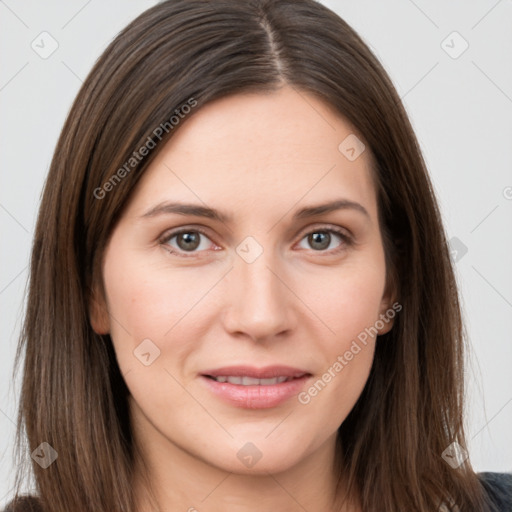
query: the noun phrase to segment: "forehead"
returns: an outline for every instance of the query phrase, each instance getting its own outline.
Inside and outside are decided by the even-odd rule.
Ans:
[[[200,201],[220,207],[227,205],[240,209],[252,207],[284,208],[303,201],[314,203],[322,200],[342,197],[364,203],[371,214],[375,206],[375,192],[371,175],[371,156],[368,147],[354,160],[345,150],[362,138],[349,123],[336,113],[324,102],[309,94],[290,87],[285,87],[276,92],[261,94],[239,94],[211,102],[186,118],[146,171],[135,193],[133,205],[139,212],[153,203],[173,199]],[[360,151],[363,146],[355,146],[356,151]]]

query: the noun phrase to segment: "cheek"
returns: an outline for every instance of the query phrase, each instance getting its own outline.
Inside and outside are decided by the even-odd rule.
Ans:
[[[180,336],[180,343],[172,342],[177,338],[177,334],[189,320],[190,314],[200,299],[206,292],[210,285],[190,272],[166,269],[156,265],[146,258],[137,258],[132,251],[112,250],[106,253],[103,271],[110,321],[110,334],[123,372],[140,365],[133,352],[145,340],[149,339],[161,352],[155,362],[161,364],[170,348],[174,359],[179,360],[192,349],[187,342],[187,337]]]
[[[307,298],[307,303],[310,308],[324,325],[324,331],[331,334],[322,337],[331,349],[341,350],[348,343],[367,329],[375,325],[383,306],[383,296],[385,285],[385,265],[383,255],[377,252],[369,257],[355,259],[335,271],[325,272],[319,272],[297,281],[298,289],[301,296]]]
[[[382,297],[385,285],[385,267],[383,255],[376,251],[371,258],[361,259],[340,269],[335,275],[318,273],[302,282],[302,293],[314,288],[318,292],[313,294],[309,291],[306,296],[311,300],[307,303],[322,322],[318,323],[316,354],[321,355],[322,363],[320,370],[311,384],[298,398],[310,413],[311,417],[321,417],[325,419],[325,410],[333,411],[328,420],[333,428],[337,428],[349,413],[363,390],[372,366],[379,318],[382,306]]]

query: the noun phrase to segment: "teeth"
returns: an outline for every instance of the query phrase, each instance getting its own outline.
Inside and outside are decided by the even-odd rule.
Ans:
[[[272,378],[267,378],[261,379],[245,376],[219,376],[217,377],[213,377],[217,382],[224,383],[228,382],[232,384],[249,386],[260,385],[264,386],[267,385],[273,385],[287,381],[292,379],[292,377],[281,376]]]
[[[241,380],[241,384],[244,385],[259,385],[260,383],[260,379],[249,377],[243,376]],[[228,379],[228,383],[230,380],[231,379]]]

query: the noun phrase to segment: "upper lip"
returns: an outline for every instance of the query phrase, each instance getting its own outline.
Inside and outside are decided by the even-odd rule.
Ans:
[[[251,366],[233,366],[225,367],[209,370],[202,372],[202,375],[213,377],[226,376],[244,376],[262,379],[279,377],[281,376],[298,378],[307,375],[311,375],[307,371],[289,366],[276,365],[259,368]]]

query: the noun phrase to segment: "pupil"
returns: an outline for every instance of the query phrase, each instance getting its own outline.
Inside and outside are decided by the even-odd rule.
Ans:
[[[330,243],[330,234],[325,232],[318,232],[310,235],[309,240],[311,244],[314,249],[319,250],[324,249],[328,247]]]
[[[178,236],[177,242],[181,249],[186,250],[192,250],[197,248],[199,244],[199,237],[198,233],[191,232],[189,233],[183,233]]]

